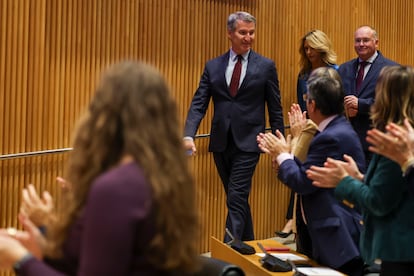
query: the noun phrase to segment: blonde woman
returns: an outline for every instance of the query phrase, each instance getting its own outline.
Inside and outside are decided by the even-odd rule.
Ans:
[[[312,71],[320,67],[331,67],[338,70],[338,66],[336,63],[337,56],[334,50],[330,39],[322,30],[312,30],[306,34],[301,40],[299,51],[300,55],[300,69],[297,82],[297,95],[298,103],[304,112],[306,109],[306,102],[303,98],[307,91],[306,87],[307,81]]]
[[[302,111],[306,111],[306,101],[305,99],[307,91],[307,84],[309,77],[314,70],[323,67],[331,68],[337,70],[336,60],[337,56],[334,50],[330,39],[322,30],[312,30],[303,36],[300,41],[299,54],[300,52],[300,70],[297,81],[297,101]],[[286,216],[287,222],[281,231],[276,231],[275,234],[281,238],[285,238],[292,234],[294,225],[292,220],[293,218],[293,211],[294,197],[292,192]]]

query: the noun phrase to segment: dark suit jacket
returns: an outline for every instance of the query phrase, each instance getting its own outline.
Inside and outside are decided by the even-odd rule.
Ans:
[[[408,184],[409,190],[413,197],[414,195],[414,169],[412,169],[408,175],[406,177]]]
[[[297,159],[284,161],[280,166],[278,177],[284,183],[290,187],[302,197],[302,202],[308,229],[312,242],[313,253],[313,258],[322,264],[335,268],[337,268],[354,258],[360,255],[359,249],[360,223],[361,216],[356,210],[348,207],[336,199],[334,195],[334,189],[323,189],[312,185],[311,180],[307,178],[305,171],[312,165],[322,166],[328,156],[337,159],[343,159],[343,154],[347,154],[353,157],[361,170],[365,165],[365,160],[361,145],[357,136],[350,123],[346,120],[344,116],[338,116],[330,122],[326,128],[321,132],[316,134],[310,144],[307,158],[303,164]]]
[[[248,59],[248,64],[246,74],[235,98],[230,96],[228,87],[225,77],[225,73],[229,60],[229,52],[212,60],[208,61],[204,69],[197,91],[196,91],[189,109],[185,126],[185,136],[189,136],[194,137],[201,121],[205,114],[212,97],[214,108],[214,113],[211,128],[209,150],[213,152],[221,152],[226,148],[229,129],[232,133],[236,144],[239,149],[246,152],[260,152],[256,140],[257,134],[265,131],[265,102],[267,102],[269,117],[269,121],[273,132],[277,129],[283,132],[284,128],[278,77],[275,65],[273,61],[258,54],[251,50]]]
[[[371,122],[369,116],[370,108],[375,99],[375,88],[380,71],[384,66],[397,65],[395,62],[386,58],[378,51],[378,56],[372,64],[363,81],[358,95],[358,112],[357,116],[350,119],[350,120],[360,139],[364,150],[368,150],[368,144],[365,139],[367,130],[371,129]],[[355,95],[356,87],[356,78],[359,62],[358,57],[339,66],[338,72],[342,79],[343,85],[346,95]]]

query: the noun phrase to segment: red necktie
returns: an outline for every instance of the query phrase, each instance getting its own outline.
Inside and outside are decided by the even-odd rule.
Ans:
[[[237,93],[239,85],[240,78],[241,74],[242,62],[243,57],[240,55],[238,55],[237,58],[238,59],[235,65],[230,83],[230,95],[233,97],[235,97]]]
[[[364,61],[363,61],[358,64],[360,64],[360,68],[359,68],[356,80],[356,92],[358,95],[364,76],[364,69],[368,62]]]

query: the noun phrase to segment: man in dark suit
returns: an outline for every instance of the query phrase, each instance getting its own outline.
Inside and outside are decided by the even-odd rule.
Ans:
[[[370,108],[374,101],[375,97],[375,88],[378,76],[382,68],[389,65],[396,65],[397,63],[386,58],[378,51],[378,39],[377,32],[371,26],[361,26],[355,31],[354,38],[354,49],[358,57],[340,65],[338,71],[342,79],[346,95],[344,102],[346,113],[353,127],[359,136],[365,155],[367,164],[369,163],[372,154],[368,151],[368,144],[366,140],[366,133],[371,127],[371,121],[369,117]],[[358,85],[358,73],[361,67],[363,63],[363,69],[360,76],[361,80]]]
[[[273,132],[277,129],[283,131],[284,127],[278,78],[275,63],[250,49],[255,37],[256,19],[247,12],[236,12],[229,16],[227,24],[227,35],[231,43],[231,49],[223,55],[211,60],[206,63],[198,88],[195,93],[186,119],[184,143],[187,149],[195,153],[196,148],[193,140],[202,119],[205,116],[211,97],[214,105],[214,113],[211,127],[209,151],[213,152],[213,157],[227,197],[226,202],[228,212],[226,222],[226,226],[235,238],[242,240],[254,240],[254,234],[250,207],[248,201],[253,173],[258,162],[260,154],[256,141],[257,134],[265,130],[265,103],[267,103],[270,125]],[[223,241],[228,242],[232,238],[226,233]]]
[[[361,227],[360,222],[361,217],[357,210],[347,204],[336,199],[332,189],[323,189],[313,186],[311,180],[307,178],[306,171],[311,165],[323,166],[328,156],[337,159],[342,159],[344,154],[352,156],[360,169],[365,167],[364,155],[357,135],[350,124],[343,115],[344,108],[343,104],[344,94],[340,81],[328,76],[321,76],[308,83],[308,90],[306,103],[309,118],[318,125],[318,131],[311,141],[306,159],[303,163],[298,159],[290,154],[290,145],[285,140],[282,134],[261,133],[257,138],[260,148],[265,152],[270,154],[279,164],[278,178],[298,194],[296,219],[297,233],[297,250],[302,253],[314,259],[321,264],[331,267],[349,275],[362,275],[363,267],[363,262],[360,256],[359,245],[359,239]]]

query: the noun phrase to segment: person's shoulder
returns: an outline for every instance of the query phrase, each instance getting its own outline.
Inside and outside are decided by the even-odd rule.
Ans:
[[[356,58],[352,58],[354,59],[351,59],[347,61],[346,61],[338,66],[338,70],[348,67],[352,66],[356,61]]]
[[[328,132],[343,133],[346,135],[351,135],[354,131],[352,126],[348,120],[342,115],[339,115],[333,119],[327,126],[325,130]]]
[[[339,65],[335,64],[330,64],[329,67],[334,69],[337,70],[339,69]]]
[[[344,117],[346,116],[340,115],[339,115],[336,117],[331,121],[332,125],[340,125],[341,127],[344,126],[352,128],[352,126],[350,122]]]
[[[206,64],[210,64],[219,63],[223,61],[224,60],[228,60],[229,58],[229,54],[230,52],[228,51],[218,56],[212,58],[208,60],[207,60]]]
[[[262,55],[252,50],[251,50],[249,55],[249,59],[252,60],[257,59],[255,60],[260,60],[261,62],[274,64],[275,62],[270,58]]]
[[[379,51],[378,50],[378,55],[377,59],[382,60],[382,62],[386,64],[387,65],[399,65],[399,63],[397,63],[397,62],[386,57]]]

